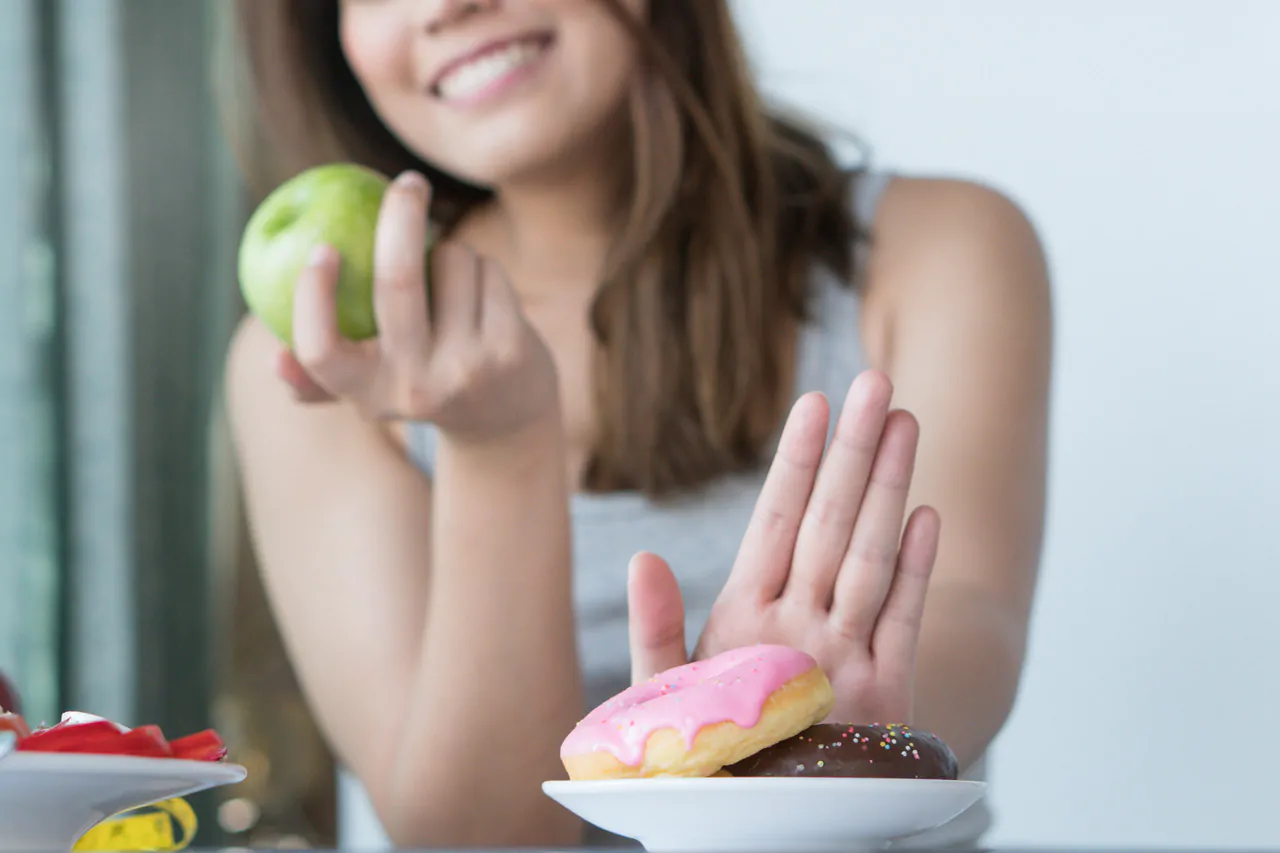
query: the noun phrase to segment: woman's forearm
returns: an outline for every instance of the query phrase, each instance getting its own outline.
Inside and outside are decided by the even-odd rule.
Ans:
[[[455,445],[441,435],[433,476],[432,571],[419,681],[411,696],[394,782],[393,833],[399,843],[439,846],[565,845],[577,840],[581,824],[540,792],[541,781],[563,775],[557,746],[582,713],[574,628],[569,501],[562,432],[558,421],[540,426],[512,440],[482,447]]]
[[[930,590],[917,658],[915,714],[916,726],[940,736],[955,751],[962,772],[983,755],[1003,726],[1013,706],[1022,667],[1025,632],[996,597],[964,584],[945,584]]]

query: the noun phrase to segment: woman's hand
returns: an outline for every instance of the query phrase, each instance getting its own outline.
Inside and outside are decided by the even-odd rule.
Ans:
[[[806,395],[793,407],[728,582],[713,607],[693,657],[699,660],[738,646],[776,642],[812,653],[832,682],[837,702],[829,719],[842,722],[911,722],[915,657],[927,588],[938,545],[939,518],[931,508],[917,508],[903,527],[918,438],[918,424],[909,413],[889,410],[892,387],[883,374],[867,371],[852,384],[830,447],[824,455],[829,419],[828,404],[820,394]],[[663,560],[646,553],[633,560],[629,592],[633,680],[685,662],[683,608],[675,578]]]
[[[525,319],[514,291],[497,265],[460,245],[440,244],[431,249],[431,287],[424,276],[430,187],[422,176],[409,171],[390,185],[382,204],[375,243],[374,300],[379,336],[374,341],[352,342],[338,331],[335,299],[340,259],[333,248],[320,245],[296,285],[292,352],[281,352],[276,368],[301,401],[318,402],[342,399],[351,402],[367,417],[383,420],[431,421],[454,439],[483,440],[513,433],[558,409],[555,368],[546,345]]]

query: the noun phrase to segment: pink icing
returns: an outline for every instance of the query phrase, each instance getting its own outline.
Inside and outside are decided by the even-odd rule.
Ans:
[[[729,651],[712,658],[671,669],[631,687],[591,711],[564,740],[560,753],[562,757],[606,750],[629,767],[641,764],[649,735],[662,728],[673,728],[680,732],[689,750],[702,727],[730,720],[741,728],[751,728],[759,721],[766,699],[789,681],[813,669],[817,663],[809,654],[784,646],[758,645]]]

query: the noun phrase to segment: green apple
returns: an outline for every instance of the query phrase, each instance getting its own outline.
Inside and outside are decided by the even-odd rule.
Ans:
[[[383,175],[355,164],[337,163],[313,168],[283,183],[264,200],[247,222],[239,249],[238,272],[242,293],[251,312],[283,343],[292,346],[294,285],[316,246],[326,242],[341,254],[341,268],[336,297],[338,328],[344,337],[356,341],[377,335],[373,303],[373,265],[375,235],[381,203],[389,182]]]

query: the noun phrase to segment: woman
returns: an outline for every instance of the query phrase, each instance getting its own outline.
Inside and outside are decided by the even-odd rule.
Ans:
[[[638,677],[685,660],[687,638],[700,637],[696,655],[757,641],[786,642],[814,653],[836,685],[838,720],[909,719],[946,739],[972,769],[1009,714],[1020,674],[1042,528],[1051,327],[1046,269],[1035,233],[1015,207],[996,192],[964,182],[844,172],[818,137],[762,106],[724,0],[347,0],[241,0],[241,31],[272,182],[313,164],[350,159],[399,177],[384,201],[375,252],[379,340],[355,345],[335,332],[336,251],[321,246],[297,284],[292,351],[283,351],[253,319],[243,323],[229,355],[228,391],[250,518],[272,604],[306,693],[337,754],[363,783],[392,839],[407,846],[564,845],[580,838],[581,825],[540,793],[539,782],[562,775],[556,747],[585,709]],[[439,234],[426,287],[422,261],[429,222]],[[981,831],[979,814],[959,834]]]

